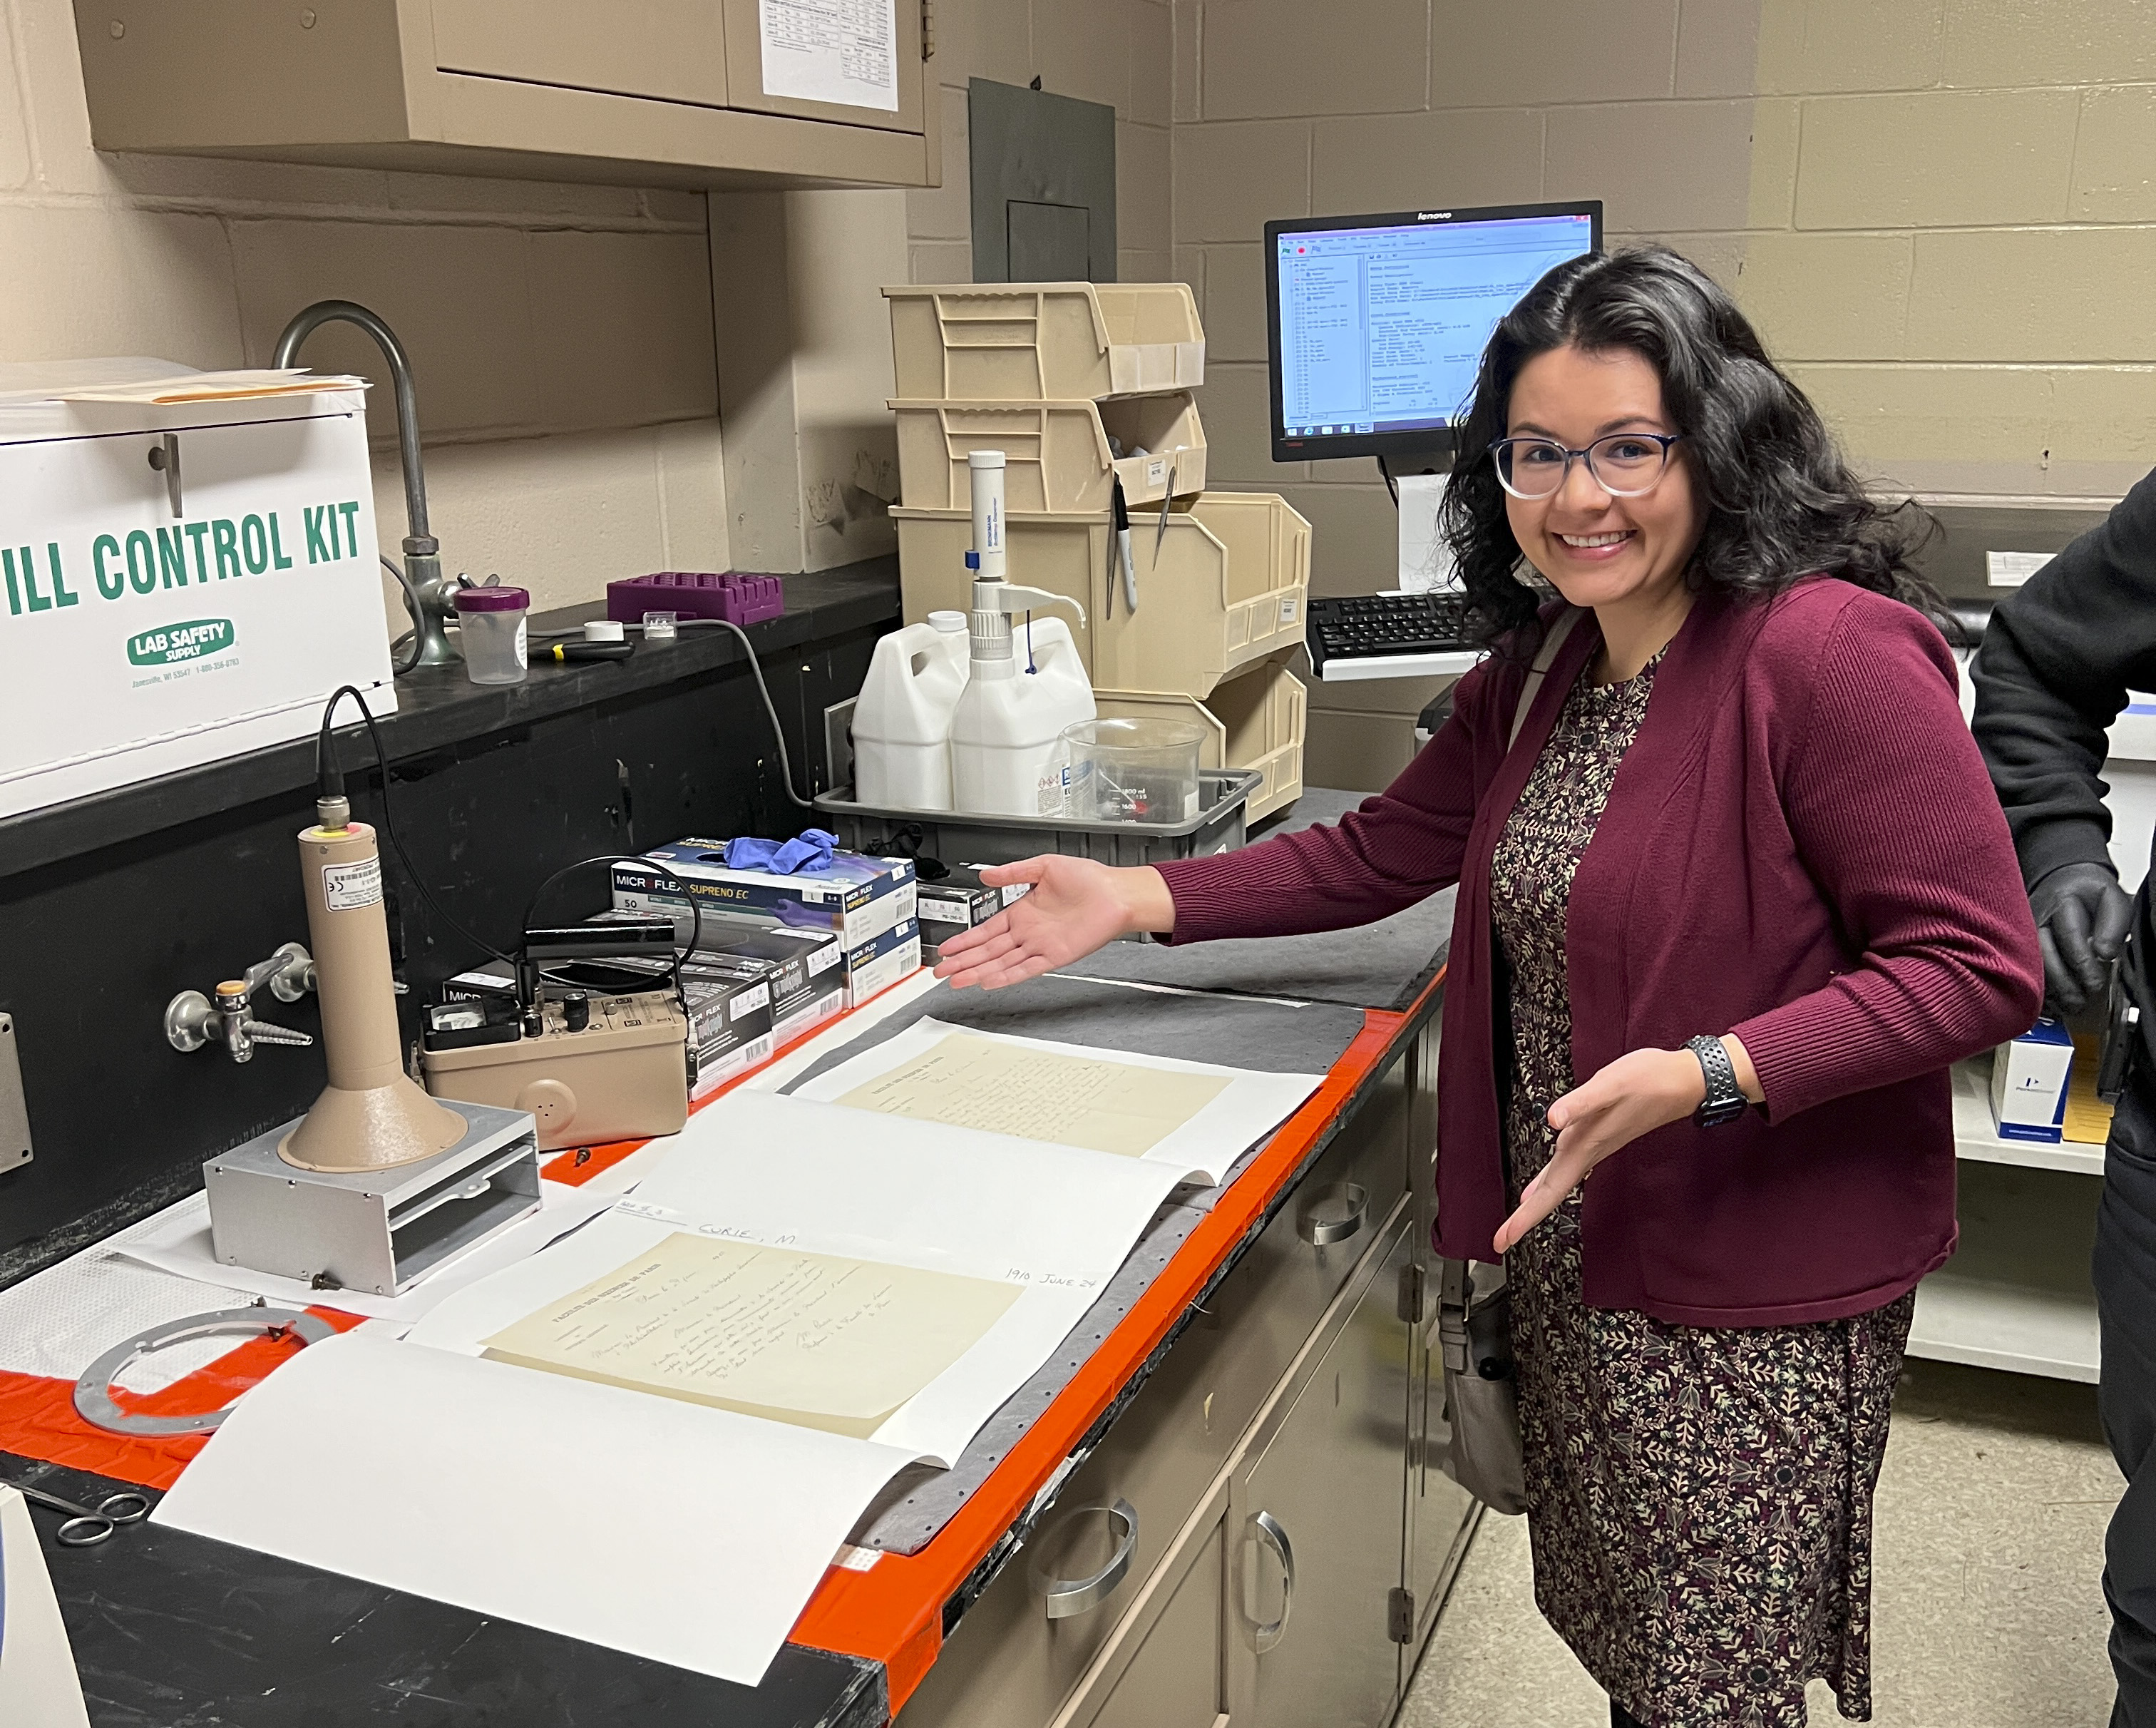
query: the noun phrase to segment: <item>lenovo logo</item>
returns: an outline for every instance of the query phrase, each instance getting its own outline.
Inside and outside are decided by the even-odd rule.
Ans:
[[[1417,219],[1422,221],[1452,220],[1453,212],[1417,212]]]

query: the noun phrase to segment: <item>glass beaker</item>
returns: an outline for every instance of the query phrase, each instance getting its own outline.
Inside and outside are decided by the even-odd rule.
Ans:
[[[1118,718],[1081,722],[1064,729],[1060,746],[1068,766],[1064,774],[1065,814],[1074,820],[1171,825],[1195,820],[1199,812],[1199,759],[1207,730],[1197,722],[1152,718]]]

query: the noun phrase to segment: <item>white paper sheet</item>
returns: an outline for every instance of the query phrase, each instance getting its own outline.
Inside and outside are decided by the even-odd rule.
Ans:
[[[1460,586],[1455,562],[1438,527],[1439,512],[1447,475],[1401,475],[1395,479],[1399,491],[1397,586],[1403,592],[1458,591]]]
[[[902,1119],[880,1119],[864,1134],[863,1113],[800,1098],[740,1091],[693,1117],[665,1164],[611,1214],[552,1249],[453,1297],[412,1330],[413,1342],[475,1354],[489,1337],[680,1231],[1022,1283],[1022,1295],[978,1343],[876,1429],[875,1439],[947,1466],[994,1412],[1034,1374],[1093,1303],[1185,1170],[1169,1164],[1007,1139]]]
[[[228,1292],[236,1289],[293,1307],[323,1306],[372,1319],[406,1323],[417,1320],[448,1296],[541,1249],[608,1209],[619,1192],[589,1192],[542,1180],[542,1209],[434,1269],[401,1296],[384,1297],[355,1290],[318,1291],[304,1281],[226,1264],[214,1257],[206,1197],[197,1196],[194,1204],[158,1231],[115,1245],[114,1253],[175,1276]],[[204,1308],[222,1305],[205,1298]]]
[[[1281,1124],[1316,1091],[1323,1077],[1312,1074],[1273,1074],[1134,1053],[981,1032],[927,1018],[800,1087],[793,1097],[834,1102],[870,1081],[916,1061],[952,1033],[1073,1057],[1158,1070],[1227,1077],[1229,1083],[1210,1104],[1147,1151],[1142,1161],[1160,1161],[1199,1173],[1207,1184],[1215,1184],[1243,1152]],[[875,1119],[889,1124],[901,1119],[880,1116]]]
[[[0,1705],[11,1728],[89,1728],[89,1721],[71,1648],[27,1504],[16,1489],[0,1485]]]
[[[911,1455],[891,1447],[757,1420],[712,1408],[355,1333],[302,1350],[241,1401],[152,1515],[158,1523],[748,1685],[757,1685],[860,1513]]]
[[[760,45],[764,94],[896,112],[899,106],[897,35],[895,0],[759,0]]]

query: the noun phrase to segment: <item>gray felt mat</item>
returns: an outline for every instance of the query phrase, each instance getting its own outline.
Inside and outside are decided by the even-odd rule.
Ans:
[[[1052,975],[995,992],[937,990],[824,1058],[783,1089],[789,1090],[927,1016],[982,1030],[1278,1072],[1324,1072],[1338,1059],[1363,1026],[1361,1010],[1317,1001],[1304,1006],[1154,990]],[[991,1417],[948,1472],[918,1468],[901,1473],[865,1516],[850,1540],[857,1545],[901,1553],[916,1552],[953,1516],[1142,1295],[1218,1197],[1246,1169],[1262,1145],[1246,1149],[1219,1189],[1183,1190],[1161,1210],[1094,1305],[1038,1371]]]
[[[1065,969],[1087,976],[1146,981],[1204,990],[1239,991],[1399,1011],[1411,1005],[1449,947],[1455,890],[1450,888],[1377,923],[1337,932],[1296,936],[1227,939],[1174,948],[1124,941],[1110,944]],[[1311,788],[1270,835],[1334,820],[1358,805],[1365,795]]]
[[[1053,974],[995,991],[936,990],[826,1056],[782,1089],[787,1093],[927,1016],[978,1030],[1274,1072],[1323,1073],[1337,1060],[1363,1026],[1361,1009],[1316,1000],[1300,1006],[1278,1001],[1224,1000],[1215,995],[1133,989],[1124,984]]]

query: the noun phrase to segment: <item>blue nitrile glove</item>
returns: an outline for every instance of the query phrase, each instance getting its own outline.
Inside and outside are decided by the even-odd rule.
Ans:
[[[725,861],[729,868],[760,871],[783,875],[820,873],[829,870],[837,842],[836,835],[818,829],[808,829],[795,838],[781,843],[755,837],[737,837],[726,841],[724,851]]]

